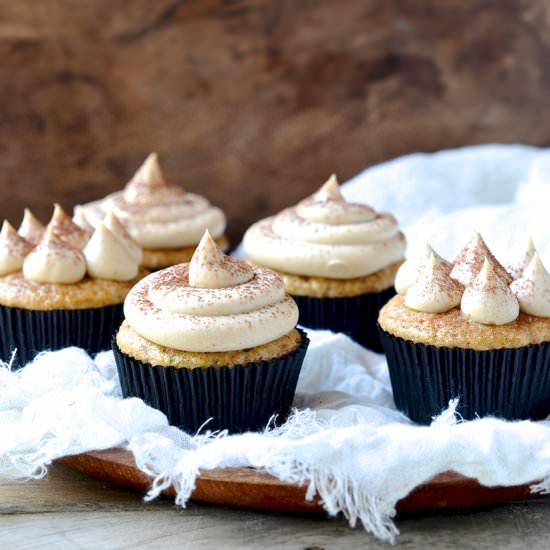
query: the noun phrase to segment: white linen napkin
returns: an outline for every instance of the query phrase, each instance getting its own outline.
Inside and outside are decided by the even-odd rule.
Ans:
[[[104,352],[93,360],[76,347],[42,354],[21,371],[11,372],[7,366],[0,368],[0,478],[42,477],[53,460],[65,455],[125,445],[134,453],[137,464],[155,479],[147,498],[153,498],[172,483],[177,489],[176,503],[185,506],[201,470],[230,466],[251,466],[269,472],[284,481],[307,484],[309,499],[317,492],[330,515],[342,512],[353,526],[359,519],[366,529],[383,540],[394,541],[398,531],[393,521],[396,503],[420,484],[450,469],[490,486],[523,484],[543,480],[532,489],[550,493],[550,422],[507,422],[490,418],[461,423],[454,413],[454,404],[428,427],[416,426],[394,408],[385,357],[363,349],[346,337],[325,331],[308,331],[311,342],[300,378],[292,416],[282,427],[265,433],[235,435],[202,433],[194,437],[168,425],[165,416],[137,399],[122,400],[112,353]],[[411,155],[367,170],[343,187],[345,196],[396,213],[411,243],[426,235],[438,251],[450,259],[469,238],[472,228],[480,228],[501,261],[509,260],[503,254],[522,245],[530,233],[550,266],[549,227],[545,220],[550,188],[550,152],[527,147],[487,145],[429,155]]]

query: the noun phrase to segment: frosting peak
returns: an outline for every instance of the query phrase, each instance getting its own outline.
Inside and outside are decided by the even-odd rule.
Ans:
[[[476,231],[471,239],[458,255],[454,262],[450,276],[459,281],[462,285],[467,286],[476,278],[483,266],[486,259],[491,263],[496,274],[504,280],[509,285],[513,280],[511,276],[492,254],[479,232]]]
[[[0,277],[20,270],[23,264],[25,258],[30,252],[34,245],[19,235],[9,222],[4,220],[0,233]]]
[[[201,240],[190,262],[189,269],[189,284],[194,287],[215,289],[218,288],[231,287],[245,283],[249,281],[255,276],[252,267],[239,259],[227,256],[219,249],[207,230]]]
[[[332,174],[329,178],[321,187],[317,192],[312,195],[312,199],[317,202],[330,200],[333,201],[346,202],[341,192],[339,187],[339,183],[335,174]]]
[[[143,262],[143,250],[132,238],[128,233],[125,228],[113,212],[109,212],[104,219],[102,223],[114,236],[126,250],[126,251],[133,259],[138,266]]]
[[[50,225],[46,230],[40,242],[25,259],[23,265],[23,273],[25,278],[39,283],[74,283],[80,281],[86,274],[86,263],[82,252],[56,236],[53,229]]]
[[[530,236],[527,240],[523,253],[516,265],[509,266],[508,270],[512,275],[514,279],[520,278],[536,252],[536,249],[533,241]]]
[[[176,185],[168,183],[165,179],[160,167],[157,153],[151,153],[126,186],[124,192],[124,197],[128,202],[136,204],[160,204],[168,202],[172,199],[177,199],[183,196],[185,192],[182,188]]]
[[[544,266],[537,252],[533,251],[532,258],[518,279],[512,283],[510,288],[519,301],[520,307],[523,312],[540,317],[550,317],[550,275]]]
[[[467,287],[462,297],[461,306],[462,312],[469,318],[474,321],[485,324],[500,325],[514,321],[519,316],[519,302],[508,286],[507,281],[501,277],[497,271],[495,263],[486,257],[483,262],[482,268],[478,274]]]
[[[452,269],[452,265],[437,254],[433,249],[430,244],[426,241],[419,254],[405,261],[399,268],[397,272],[394,285],[398,294],[405,295],[408,289],[416,282],[430,262],[433,255],[438,262],[438,268],[446,271],[448,276]]]
[[[429,259],[424,268],[413,284],[407,290],[405,296],[405,305],[412,309],[425,312],[438,313],[446,312],[460,304],[463,291],[463,286],[449,276],[449,263],[437,256],[432,252]]]
[[[37,219],[28,208],[25,208],[22,222],[18,230],[18,234],[33,244],[37,244],[41,239],[45,231],[45,226],[41,223]]]
[[[84,208],[78,205],[74,207],[74,211],[73,220],[78,226],[87,231],[91,234],[94,228],[89,222],[86,217]]]
[[[62,239],[72,246],[81,250],[85,247],[90,237],[90,232],[82,228],[73,221],[57,202],[54,206],[54,212],[48,226],[58,238]]]
[[[100,223],[83,251],[86,262],[86,267],[89,274],[94,278],[121,281],[127,281],[136,277],[138,273],[140,263],[125,244],[125,242],[108,228],[105,223]]]

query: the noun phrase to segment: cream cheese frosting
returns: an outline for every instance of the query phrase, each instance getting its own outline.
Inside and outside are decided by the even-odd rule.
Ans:
[[[38,244],[42,237],[46,229],[44,225],[40,222],[38,220],[28,208],[24,208],[24,215],[21,224],[18,229],[18,234],[33,244]]]
[[[93,234],[90,240],[83,251],[86,263],[86,268],[89,275],[95,278],[119,281],[127,281],[136,277],[138,273],[141,260],[138,260],[123,240],[107,227],[102,221]]]
[[[406,290],[404,303],[407,307],[419,311],[435,313],[440,313],[448,311],[459,305],[461,300],[464,289],[461,284],[456,281],[449,276],[450,271],[448,262],[431,253],[429,260],[422,271],[416,278],[412,285]]]
[[[486,257],[481,270],[464,292],[461,303],[461,310],[466,317],[474,321],[485,324],[500,325],[514,321],[519,316],[519,304],[518,300],[509,287],[506,281],[496,271],[494,263]]]
[[[78,249],[72,246],[68,242],[57,237],[52,227],[48,226],[40,242],[25,259],[23,265],[23,274],[26,279],[41,283],[59,283],[66,284],[75,283],[83,279],[86,273],[86,264],[83,253]]]
[[[285,293],[283,279],[271,270],[261,267],[253,267],[235,258],[229,258],[217,249],[212,237],[207,232],[198,246],[190,263],[177,265],[154,273],[141,280],[128,294],[124,307],[125,317],[131,328],[149,341],[175,349],[192,352],[234,351],[258,346],[280,338],[294,328],[298,319],[298,309],[294,301]]]
[[[226,222],[225,216],[221,209],[212,206],[206,198],[187,192],[183,188],[166,181],[160,167],[157,154],[152,152],[123,190],[109,195],[103,199],[83,205],[83,213],[88,223],[96,227],[109,211],[113,212],[123,224],[132,238],[143,248],[150,249],[177,248],[197,245],[206,229],[217,239],[225,232]]]
[[[246,232],[243,242],[246,257],[254,263],[293,274],[341,279],[357,278],[372,274],[400,260],[403,256],[405,248],[405,239],[392,215],[385,213],[378,213],[365,204],[349,203],[342,196],[335,176],[333,176],[314,194],[292,207],[284,210],[278,214],[255,223]]]
[[[33,250],[34,245],[19,235],[9,222],[4,220],[0,233],[0,276],[2,276],[18,271],[22,268],[25,258]]]
[[[528,314],[540,317],[550,317],[550,275],[544,266],[537,252],[533,250],[532,257],[528,264],[522,271],[521,277],[512,283],[510,287],[512,291],[518,299],[521,311]]]
[[[59,204],[55,204],[53,214],[48,226],[58,238],[62,239],[72,246],[81,250],[85,247],[91,235],[91,232],[81,227],[74,222],[62,208]]]
[[[509,284],[512,282],[513,278],[498,261],[489,249],[479,232],[475,232],[472,238],[457,256],[453,264],[453,268],[450,275],[464,286],[468,286],[478,275],[484,264],[485,259],[491,262],[496,273]]]
[[[83,229],[87,231],[91,234],[93,232],[94,228],[88,221],[83,207],[77,204],[74,208],[73,222]]]
[[[428,242],[425,242],[419,253],[411,258],[407,259],[399,268],[396,274],[394,285],[397,293],[404,296],[409,288],[414,284],[425,269],[432,262],[431,257],[434,256],[438,261],[438,265],[440,269],[444,269],[448,276],[452,269],[452,265],[437,254]]]
[[[523,252],[516,264],[507,267],[507,271],[511,274],[514,279],[517,279],[521,277],[523,272],[528,265],[535,254],[536,250],[535,246],[531,237],[529,237],[527,241]]]

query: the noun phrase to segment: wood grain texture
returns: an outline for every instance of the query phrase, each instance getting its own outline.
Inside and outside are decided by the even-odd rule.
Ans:
[[[191,497],[195,501],[252,509],[289,513],[323,513],[324,511],[318,499],[306,500],[306,487],[280,481],[269,474],[257,471],[251,468],[227,468],[201,472]],[[513,487],[483,487],[474,480],[452,472],[448,472],[439,475],[416,489],[398,503],[396,508],[401,512],[436,511],[444,509],[454,509],[483,507],[523,500],[539,496],[531,493],[528,485]],[[58,460],[60,464],[101,480],[115,483],[145,492],[151,485],[151,479],[136,467],[132,454],[128,451],[121,449],[109,449],[102,451],[95,451],[78,455],[68,456]],[[169,496],[176,496],[172,487],[165,493]]]
[[[87,3],[68,0],[0,0],[0,215],[17,222],[23,206],[30,206],[46,221],[54,199],[67,206],[120,188],[150,150],[158,150],[168,175],[189,189],[205,194],[229,213],[229,233],[234,241],[251,221],[289,205],[312,191],[334,170],[344,180],[368,165],[403,153],[491,141],[543,144],[550,143],[550,112],[547,108],[547,91],[550,86],[550,4],[544,0],[426,0],[422,2],[395,0],[189,0],[96,0]]]
[[[22,550],[49,548],[71,549],[89,549],[196,548],[255,548],[262,549],[283,548],[291,550],[388,549],[388,545],[377,541],[360,528],[350,529],[344,519],[328,519],[320,515],[294,516],[247,511],[192,503],[184,510],[176,508],[171,500],[165,498],[144,504],[139,493],[117,488],[110,484],[97,481],[59,466],[53,466],[46,480],[26,482],[0,482],[0,539],[11,548]],[[550,498],[542,498],[526,503],[510,505],[483,511],[407,516],[397,518],[401,533],[397,547],[412,550],[435,548],[439,550],[464,549],[546,549],[550,516]]]

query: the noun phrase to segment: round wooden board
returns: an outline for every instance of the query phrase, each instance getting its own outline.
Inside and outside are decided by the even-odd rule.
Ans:
[[[257,471],[251,468],[227,468],[203,472],[198,479],[192,496],[192,500],[229,506],[289,513],[322,513],[323,509],[316,497],[312,502],[305,499],[306,488],[283,482],[268,474]],[[429,511],[490,506],[528,499],[537,496],[530,492],[529,485],[506,487],[484,487],[474,480],[449,472],[440,475],[418,488],[398,503],[398,512]],[[101,450],[62,458],[56,462],[95,478],[142,491],[146,491],[150,487],[151,479],[137,468],[130,452],[122,449]],[[169,489],[166,494],[174,496],[174,489]]]

